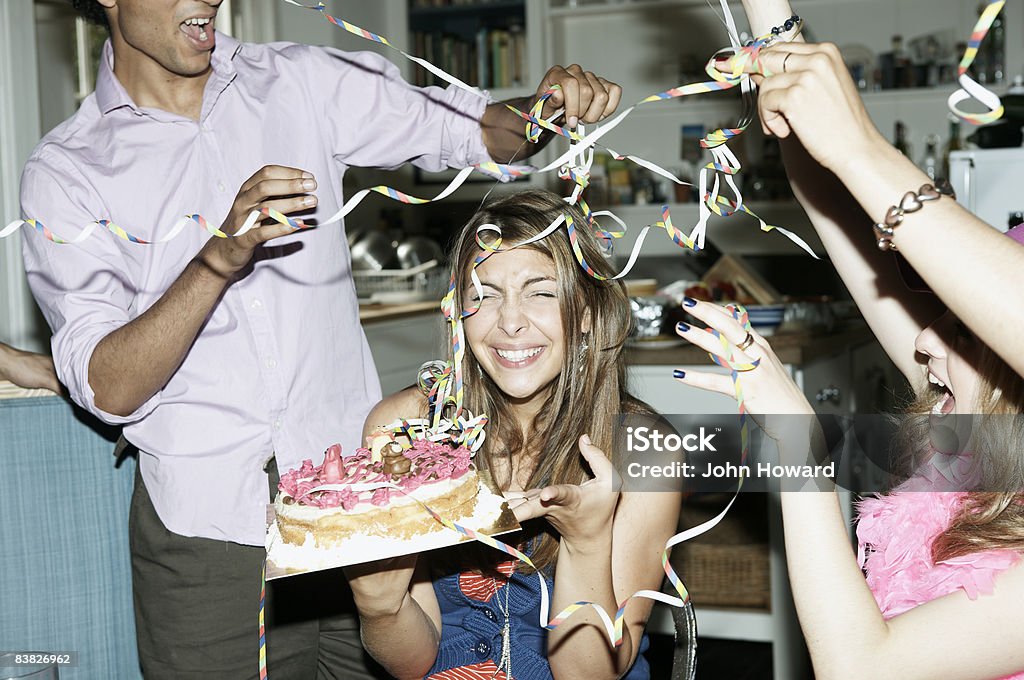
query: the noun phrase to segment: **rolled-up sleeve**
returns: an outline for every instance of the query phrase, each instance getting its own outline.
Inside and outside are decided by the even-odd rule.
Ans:
[[[23,256],[29,286],[53,333],[51,345],[56,372],[75,402],[104,421],[113,424],[135,423],[150,413],[159,404],[159,392],[126,417],[110,414],[96,406],[94,393],[89,383],[89,366],[94,350],[102,339],[128,322],[134,291],[122,253],[112,234],[97,225],[92,234],[78,243],[58,244],[47,239],[38,229],[23,228]],[[54,154],[48,156],[37,153],[24,168],[21,183],[21,211],[24,219],[34,219],[65,240],[74,241],[94,220],[102,218],[102,202],[93,194],[71,162]]]
[[[379,55],[368,52],[344,52],[328,48],[303,48],[309,50],[308,59],[312,68],[305,77],[312,79],[311,97],[321,111],[332,149],[349,166],[394,168],[408,162],[429,171],[466,167],[491,160],[484,143],[480,120],[488,102],[484,96],[455,87],[414,87],[402,79],[397,67]]]

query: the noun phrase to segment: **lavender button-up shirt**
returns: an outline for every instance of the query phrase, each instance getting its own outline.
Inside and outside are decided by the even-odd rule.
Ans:
[[[125,423],[124,435],[142,451],[141,471],[159,516],[172,532],[258,545],[264,540],[267,479],[262,467],[274,455],[282,472],[320,454],[337,441],[350,453],[358,446],[365,415],[380,396],[379,380],[360,323],[344,229],[336,225],[279,237],[258,253],[251,271],[228,287],[182,364],[165,387],[127,418],[97,409],[87,373],[91,356],[100,339],[146,311],[160,298],[210,236],[194,225],[166,244],[133,244],[101,230],[79,245],[57,245],[26,229],[23,253],[30,286],[53,331],[52,350],[58,373],[76,402],[109,423]],[[158,241],[185,215],[199,212],[215,225],[222,223],[242,183],[264,164],[282,164],[312,172],[319,183],[316,218],[325,219],[339,209],[343,174],[349,166],[393,167],[410,162],[431,171],[489,161],[479,124],[486,101],[460,90],[416,89],[402,81],[393,65],[373,53],[349,53],[294,44],[244,45],[220,33],[199,121],[135,105],[114,75],[108,42],[95,87],[76,115],[45,136],[30,158],[22,175],[21,210],[69,240],[94,220],[108,219],[143,240]]]

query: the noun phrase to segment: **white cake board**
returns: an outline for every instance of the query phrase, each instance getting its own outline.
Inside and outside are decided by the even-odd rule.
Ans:
[[[267,530],[266,545],[267,552],[266,581],[306,573],[423,552],[474,540],[437,522],[438,530],[407,539],[366,535],[356,535],[330,550],[284,543],[278,531],[275,519],[274,507],[271,503],[267,508]],[[480,489],[474,515],[455,521],[458,525],[479,533],[494,536],[518,530],[520,527],[504,498],[494,487],[489,475],[481,471]],[[424,508],[424,516],[431,517]]]

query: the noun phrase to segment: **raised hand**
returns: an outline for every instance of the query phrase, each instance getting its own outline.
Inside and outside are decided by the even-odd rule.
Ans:
[[[748,62],[744,68],[759,86],[758,106],[763,130],[782,139],[795,133],[811,156],[825,167],[840,175],[844,165],[877,161],[878,149],[890,146],[871,121],[838,49],[834,44],[792,42],[777,44],[761,52],[756,63]],[[732,72],[732,58],[715,63],[717,68],[726,73]]]
[[[784,414],[814,414],[813,409],[765,339],[753,331],[747,332],[728,310],[712,303],[694,301],[691,307],[688,301],[686,308],[689,313],[723,335],[734,350],[733,362],[751,364],[757,362],[756,368],[738,373],[746,408],[753,415]],[[676,378],[685,384],[730,396],[736,394],[730,374],[715,373],[691,370]],[[713,354],[730,358],[724,351],[720,340],[707,330],[682,324],[676,327],[676,333],[693,344]]]
[[[593,445],[588,435],[582,435],[579,441],[580,451],[595,476],[580,485],[561,484],[520,492],[506,492],[506,497],[510,498],[510,505],[519,522],[538,517],[545,517],[569,545],[576,547],[610,540],[612,521],[619,496],[621,481],[611,462],[599,448]]]
[[[574,128],[580,123],[596,123],[611,115],[617,108],[621,98],[622,91],[620,86],[589,71],[584,71],[578,64],[573,64],[566,68],[556,65],[549,69],[542,80],[536,94],[538,98],[557,83],[560,87],[545,104],[544,116],[548,117],[560,108],[564,108],[565,123],[567,127]]]
[[[238,231],[252,212],[267,208],[276,210],[285,215],[315,208],[318,199],[311,193],[318,187],[312,175],[299,169],[276,165],[266,165],[243,183],[221,228],[223,232],[232,235]],[[294,228],[274,221],[256,226],[239,236],[228,238],[210,238],[196,258],[221,277],[228,279],[248,264],[256,247],[272,239],[292,232]]]

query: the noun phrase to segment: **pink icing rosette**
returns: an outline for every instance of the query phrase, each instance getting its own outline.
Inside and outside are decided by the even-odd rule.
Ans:
[[[324,508],[341,507],[349,511],[360,503],[370,503],[379,507],[386,506],[397,491],[388,487],[359,491],[348,489],[315,490],[326,484],[345,485],[393,482],[406,492],[410,492],[426,484],[460,478],[470,469],[472,453],[462,446],[453,449],[448,445],[417,439],[412,442],[412,447],[402,453],[413,462],[410,472],[393,481],[390,474],[384,472],[382,463],[372,461],[370,450],[361,447],[351,456],[342,456],[340,445],[335,444],[326,451],[323,464],[316,466],[307,458],[298,469],[286,472],[281,477],[278,488],[302,505]]]

